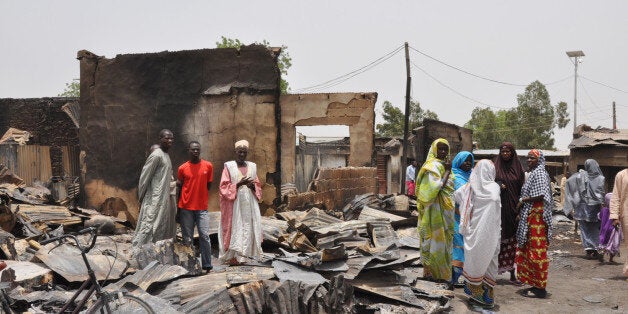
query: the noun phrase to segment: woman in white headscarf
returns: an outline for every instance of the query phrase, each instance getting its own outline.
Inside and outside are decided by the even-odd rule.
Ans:
[[[465,259],[463,274],[466,280],[464,291],[474,301],[485,307],[494,307],[494,297],[495,277],[498,271],[498,258],[500,250],[501,224],[501,214],[500,187],[495,181],[495,165],[489,160],[480,160],[471,173],[469,183],[456,191],[454,196],[456,201],[460,206],[460,232],[464,237],[464,249]]]
[[[598,257],[597,249],[599,244],[599,238],[601,222],[597,217],[604,202],[605,190],[605,179],[597,162],[593,159],[587,159],[584,165],[585,171],[580,171],[569,178],[566,184],[566,201],[565,208],[569,211],[573,208],[573,216],[578,222],[580,230],[582,242],[587,257],[594,258]]]

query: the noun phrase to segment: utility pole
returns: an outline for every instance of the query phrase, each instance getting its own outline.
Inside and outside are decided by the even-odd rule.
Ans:
[[[613,130],[615,130],[617,129],[616,120],[616,106],[615,101],[613,101],[612,106],[612,112],[613,126]]]
[[[404,128],[403,148],[402,167],[401,171],[402,175],[401,186],[401,194],[405,194],[405,173],[407,165],[408,132],[409,127],[410,105],[410,91],[411,81],[410,68],[409,47],[406,41],[404,45],[405,47],[406,71],[407,72],[406,89],[405,107]]]
[[[571,58],[574,57],[574,66],[575,64],[574,73],[574,107],[573,111],[574,123],[574,133],[576,132],[577,124],[577,85],[578,73],[577,75],[578,63],[579,57],[582,57],[586,55],[581,51],[569,51],[565,53]]]

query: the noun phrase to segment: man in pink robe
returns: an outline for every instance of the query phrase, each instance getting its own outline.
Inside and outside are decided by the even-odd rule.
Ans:
[[[221,216],[219,238],[219,244],[220,248],[219,257],[222,261],[227,262],[233,265],[242,263],[248,259],[258,259],[263,252],[261,247],[262,239],[261,216],[258,202],[262,196],[261,184],[256,173],[256,164],[245,160],[248,153],[249,144],[245,139],[235,143],[236,160],[225,162],[220,182],[220,202]]]

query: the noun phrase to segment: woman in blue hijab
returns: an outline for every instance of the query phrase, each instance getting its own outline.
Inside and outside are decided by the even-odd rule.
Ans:
[[[455,204],[455,217],[454,232],[452,256],[452,266],[453,270],[452,281],[453,285],[459,286],[458,281],[463,269],[464,263],[464,249],[463,236],[459,233],[460,213],[458,208],[459,204]],[[474,159],[473,154],[467,151],[460,151],[455,157],[452,163],[452,171],[454,174],[454,189],[456,190],[468,183],[474,163]]]

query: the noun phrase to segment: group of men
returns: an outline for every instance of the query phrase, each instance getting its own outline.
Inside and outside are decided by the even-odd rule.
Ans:
[[[176,181],[173,175],[173,168],[168,152],[172,146],[174,139],[172,131],[165,129],[160,131],[158,146],[153,145],[141,172],[138,189],[138,194],[141,207],[132,244],[136,254],[142,245],[176,237],[176,219],[177,213],[184,245],[193,245],[194,227],[198,230],[201,261],[201,268],[208,272],[213,268],[211,259],[212,253],[209,231],[210,217],[208,211],[209,193],[213,180],[213,163],[201,158],[201,144],[197,141],[190,141],[187,148],[189,159],[178,168]],[[258,202],[261,198],[261,185],[256,173],[256,164],[245,160],[248,153],[249,143],[243,139],[235,144],[236,159],[226,163],[220,180],[220,193],[221,215],[219,237],[219,257],[231,264],[237,264],[247,258],[257,258],[261,253],[261,218]]]

